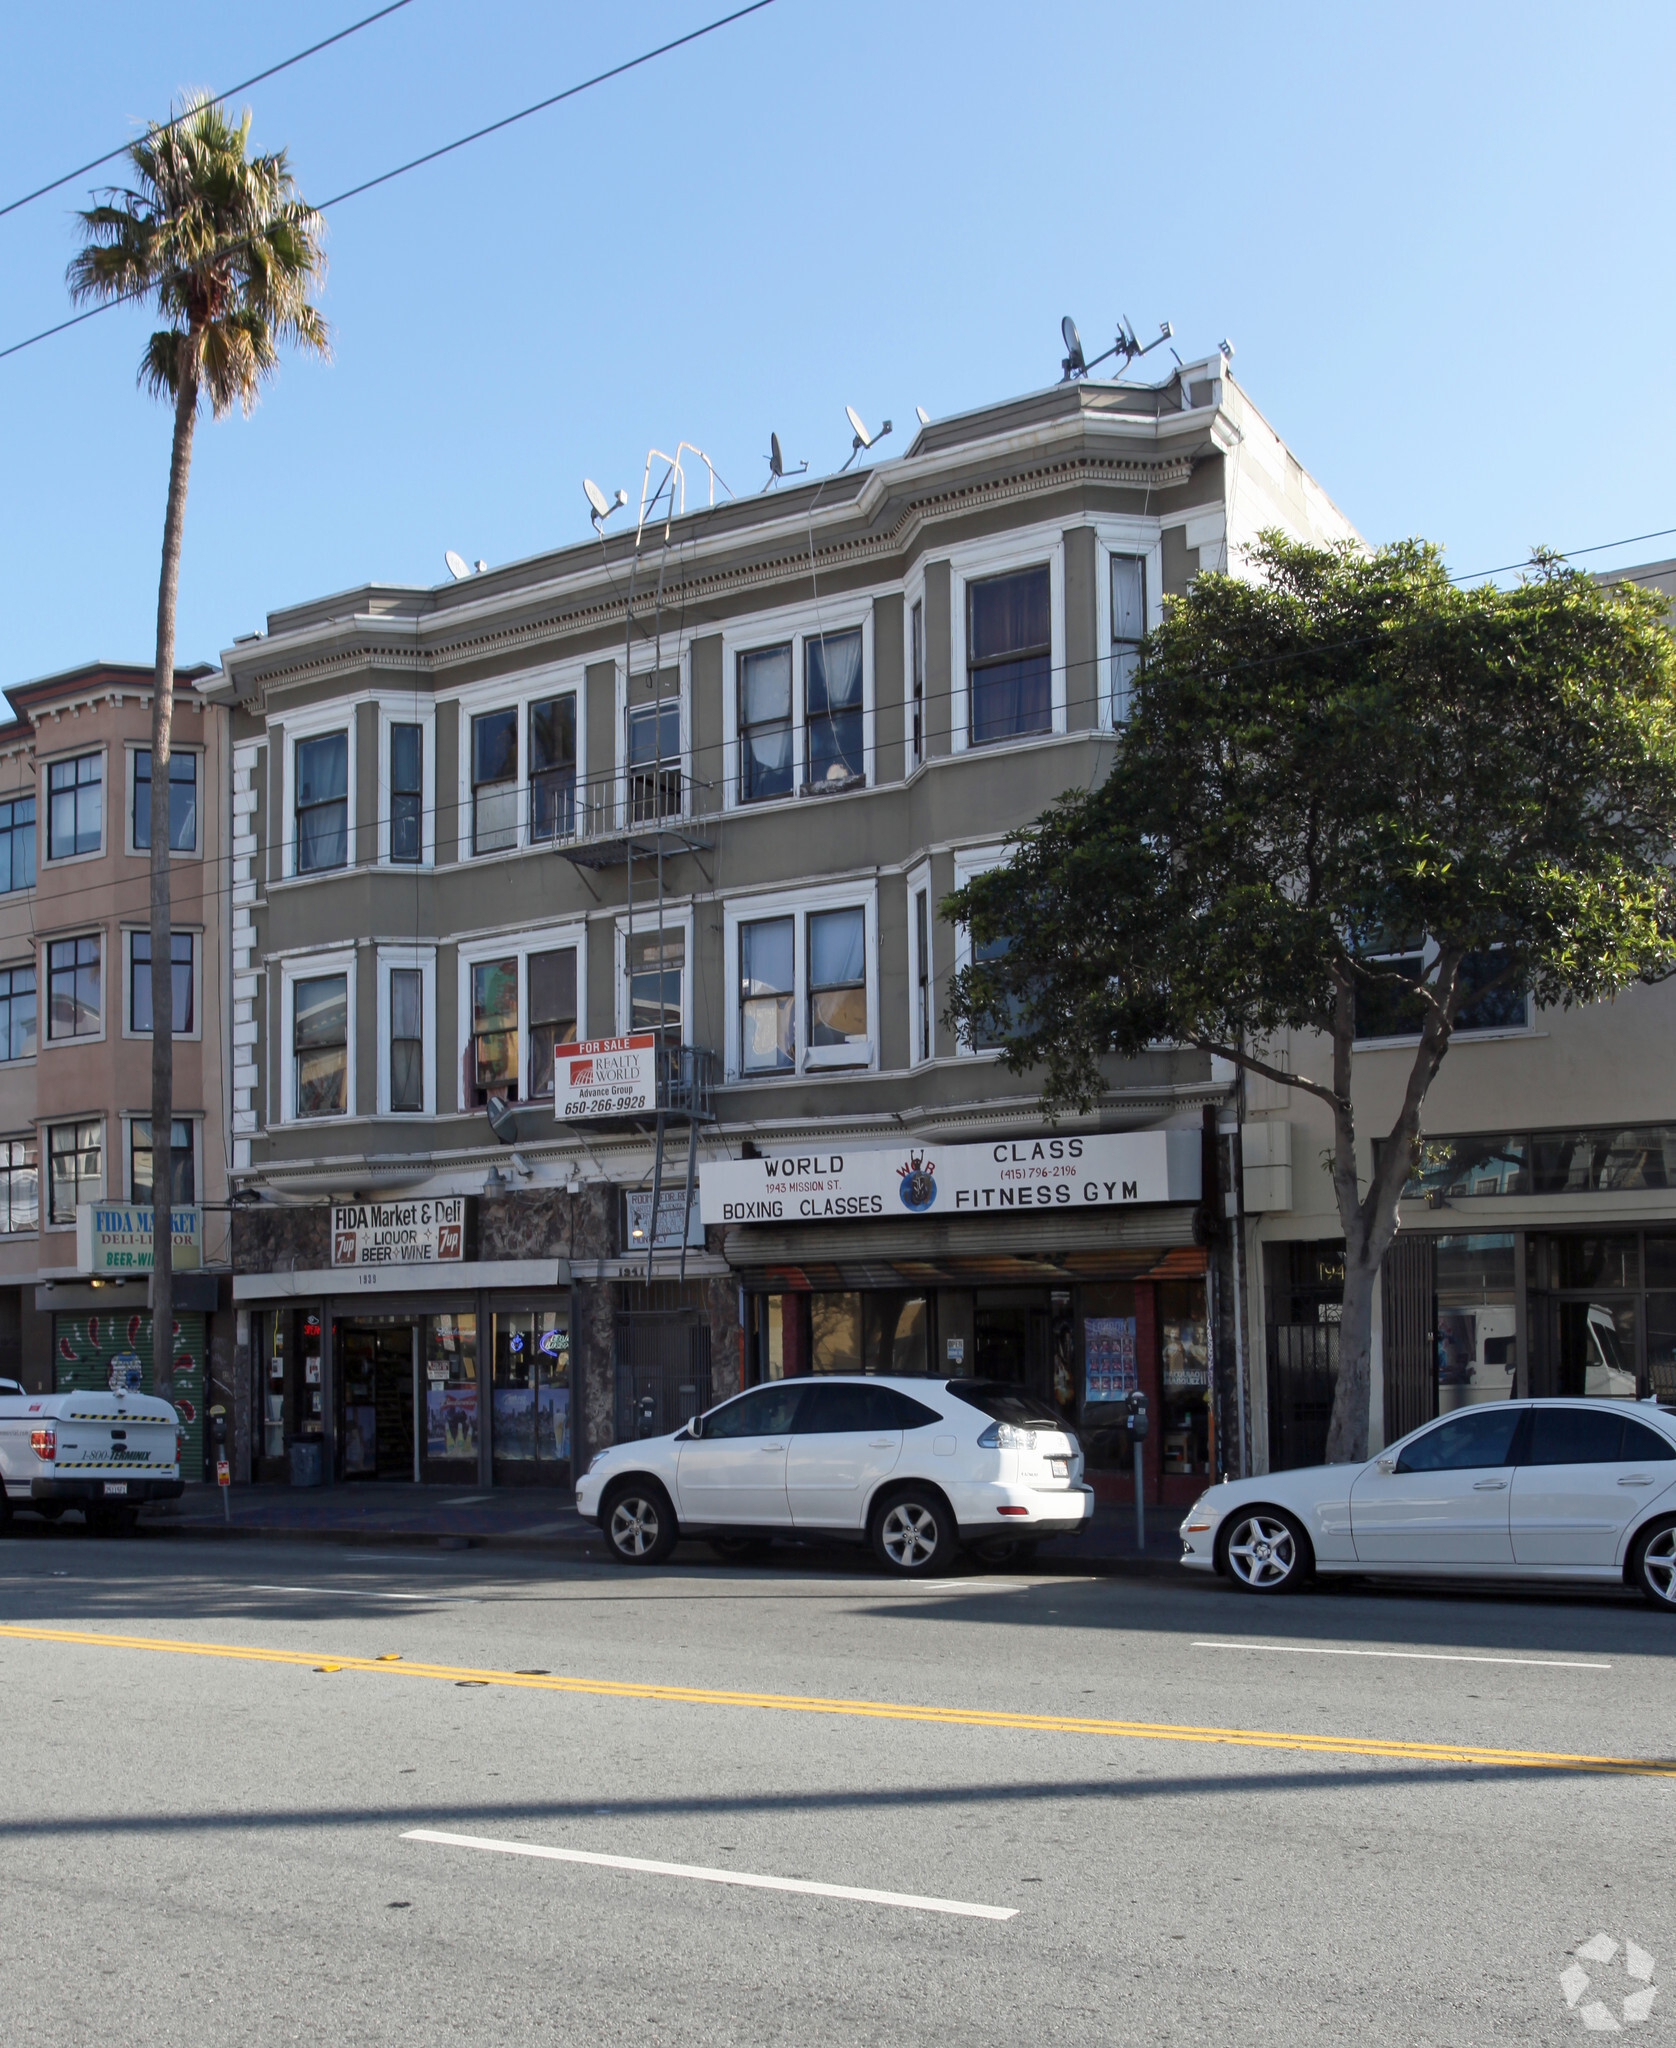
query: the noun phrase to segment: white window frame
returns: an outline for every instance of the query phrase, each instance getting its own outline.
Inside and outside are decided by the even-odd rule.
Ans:
[[[429,701],[416,705],[381,698],[378,703],[378,864],[398,872],[424,870],[435,866],[436,761],[434,704]],[[421,732],[421,848],[419,862],[395,861],[391,854],[393,827],[392,756],[392,728],[397,725],[419,725]]]
[[[693,1044],[693,994],[694,972],[693,947],[694,921],[691,905],[666,906],[663,919],[664,929],[679,929],[684,935],[682,993],[681,1043]],[[631,1016],[627,951],[629,924],[626,915],[619,914],[615,919],[614,964],[615,1030],[618,1035],[627,1035]],[[634,918],[633,927],[637,934],[655,929],[658,921],[654,908],[649,907]]]
[[[630,774],[628,738],[630,709],[640,709],[654,700],[648,696],[636,698],[633,686],[648,683],[656,672],[651,665],[635,669],[629,678],[620,659],[614,665],[616,753],[615,764],[614,816],[619,830],[630,830],[629,778]],[[680,750],[677,764],[681,774],[681,808],[671,816],[680,821],[692,816],[691,649],[684,643],[672,661],[662,664],[663,668],[675,668],[678,676],[676,698],[679,706]],[[641,823],[655,826],[656,820]]]
[[[94,930],[82,929],[44,934],[40,937],[37,970],[37,1055],[46,1050],[58,1051],[102,1043],[111,1036],[109,1028],[111,1003],[109,982],[110,950],[106,929],[99,927]],[[53,944],[95,937],[99,947],[100,989],[100,1026],[97,1032],[57,1039],[50,1036],[50,949]],[[125,992],[119,992],[119,1002],[125,999]]]
[[[306,1129],[345,1123],[356,1119],[358,1094],[356,1048],[357,1010],[357,949],[351,946],[305,955],[291,956],[280,960],[280,1056],[279,1095],[281,1124]],[[296,982],[339,973],[346,976],[347,1017],[346,1026],[346,1109],[334,1115],[298,1117],[295,1098],[294,989]]]
[[[801,797],[798,792],[807,779],[806,694],[806,641],[861,628],[862,637],[862,720],[863,790],[877,787],[874,633],[875,591],[758,614],[723,629],[723,809],[767,812],[781,806],[833,800],[826,797]],[[739,656],[789,642],[792,648],[792,788],[786,796],[743,802],[740,793],[739,750]]]
[[[101,741],[93,745],[81,745],[38,757],[37,821],[38,847],[36,887],[39,887],[41,871],[47,866],[60,869],[102,858],[110,846],[109,817],[111,761],[109,744]],[[100,837],[98,847],[81,853],[52,856],[51,851],[50,807],[51,801],[50,770],[53,766],[95,755],[101,760],[100,802]]]
[[[341,699],[280,720],[283,737],[282,764],[283,844],[282,871],[285,878],[312,883],[350,872],[356,866],[357,798],[357,736],[359,699]],[[342,866],[301,872],[298,867],[295,804],[297,780],[295,758],[297,743],[317,738],[339,731],[347,731],[346,784],[346,859]]]
[[[466,1078],[466,1061],[472,1045],[471,1010],[471,967],[488,960],[516,954],[518,965],[518,1106],[529,1105],[530,1027],[528,988],[528,961],[530,954],[573,947],[577,954],[577,1036],[587,1036],[587,927],[585,919],[577,918],[546,927],[521,930],[460,944],[457,953],[457,1000],[458,1038],[455,1067],[454,1098],[461,1113],[474,1113]],[[533,1100],[545,1104],[546,1096]]]
[[[97,1202],[107,1200],[111,1184],[108,1138],[108,1116],[99,1112],[82,1115],[55,1115],[38,1119],[37,1126],[38,1218],[37,1234],[49,1231],[74,1231],[77,1226],[76,1217],[65,1223],[51,1217],[50,1133],[56,1128],[73,1127],[87,1121],[99,1124],[101,1166],[98,1178],[98,1192],[90,1200]]]
[[[134,834],[134,808],[137,780],[137,752],[152,752],[149,742],[125,741],[124,747],[123,851],[132,857],[149,858],[149,846],[138,843]],[[197,843],[192,849],[170,849],[171,861],[203,860],[205,833],[205,771],[207,751],[201,744],[175,745],[171,741],[171,758],[188,754],[196,757],[195,771]]]
[[[877,882],[870,880],[733,898],[724,903],[724,955],[727,996],[724,1064],[726,1081],[742,1085],[774,1084],[795,1075],[878,1071],[880,1041]],[[740,930],[743,925],[786,916],[792,917],[794,942],[794,1017],[796,1021],[797,1057],[795,1068],[784,1072],[743,1072],[740,1020]],[[806,1041],[809,996],[807,922],[810,913],[859,907],[864,911],[864,940],[867,980],[867,1046],[863,1054],[848,1046],[813,1048]]]
[[[1458,1023],[1451,1027],[1450,1044],[1471,1044],[1539,1035],[1535,1018],[1536,1006],[1528,990],[1525,995],[1526,1019],[1522,1025],[1503,1025],[1479,1029],[1469,1028],[1462,1030]],[[1428,933],[1418,947],[1398,947],[1381,954],[1368,956],[1370,963],[1411,958],[1418,952],[1422,963],[1422,976],[1429,975],[1441,950],[1436,940]],[[1412,1049],[1420,1043],[1421,1033],[1353,1039],[1353,1051],[1372,1052],[1394,1049]]]
[[[1007,863],[1010,857],[1010,850],[1004,841],[959,850],[955,855],[955,890],[960,890],[977,877]],[[962,923],[955,926],[955,972],[972,966],[973,948],[969,927]],[[957,1056],[968,1059],[999,1059],[1001,1055],[998,1048],[976,1049],[962,1031],[956,1038]]]
[[[1106,732],[1115,729],[1112,714],[1114,670],[1112,638],[1111,563],[1113,557],[1138,557],[1143,561],[1146,590],[1145,630],[1150,633],[1162,623],[1162,541],[1160,520],[1131,515],[1098,519],[1093,524],[1097,544],[1096,625],[1098,687],[1097,726]]]
[[[436,1053],[436,950],[434,946],[380,944],[376,949],[377,1083],[377,1114],[395,1116],[405,1121],[437,1115]],[[391,1030],[392,1018],[390,979],[391,970],[417,970],[421,976],[421,1059],[422,1103],[418,1112],[392,1108]]]
[[[532,703],[570,692],[576,697],[577,788],[576,792],[577,838],[588,831],[586,663],[571,660],[476,683],[445,700],[458,704],[457,820],[457,858],[462,865],[507,858],[523,852],[549,850],[560,842],[530,839],[528,718]],[[507,709],[516,711],[516,820],[514,845],[483,853],[473,852],[472,718]]]
[[[1066,728],[1066,637],[1064,527],[1043,524],[965,544],[949,551],[951,627],[951,748],[954,753],[1002,751],[1064,735]],[[969,738],[970,714],[967,656],[967,585],[1046,565],[1050,572],[1050,653],[1051,723],[1049,732],[990,742],[972,748]]]
[[[920,746],[916,756],[913,739],[914,611],[917,604],[920,608],[922,662],[926,640],[926,574],[923,564],[908,577],[903,593],[903,723],[904,779],[910,779],[929,759],[927,744],[929,721],[929,673],[925,672]]]
[[[932,893],[930,861],[924,861],[908,871],[906,878],[909,968],[908,983],[909,1045],[909,1069],[933,1064],[937,1058],[935,1001],[934,936],[936,921],[936,902]],[[914,906],[918,894],[924,894],[927,902],[926,931],[927,949],[932,957],[928,963],[927,992],[932,1011],[929,1036],[930,1052],[923,1057],[919,1050],[921,1040],[919,935]]]
[[[172,1034],[177,1043],[201,1041],[203,1036],[203,968],[206,935],[201,927],[183,924],[172,926],[171,932],[189,935],[193,941],[192,986],[192,1009],[194,1028],[188,1032]],[[133,1030],[131,1016],[131,997],[133,965],[132,942],[136,935],[149,936],[149,927],[123,926],[122,938],[121,1036],[127,1039],[151,1042],[152,1032]]]
[[[150,1122],[150,1110],[120,1111],[122,1158],[120,1181],[129,1203],[136,1203],[132,1177],[132,1126],[139,1121]],[[203,1198],[202,1163],[202,1135],[203,1117],[199,1114],[175,1111],[173,1121],[187,1121],[190,1130],[193,1166],[194,1204],[201,1205]]]

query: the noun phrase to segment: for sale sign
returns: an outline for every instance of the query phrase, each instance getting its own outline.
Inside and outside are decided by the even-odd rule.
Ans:
[[[560,1121],[649,1113],[656,1110],[656,1034],[648,1033],[557,1045],[554,1055],[555,1113]]]
[[[337,1267],[371,1267],[463,1262],[467,1198],[457,1196],[420,1200],[335,1204],[331,1213],[332,1266]]]

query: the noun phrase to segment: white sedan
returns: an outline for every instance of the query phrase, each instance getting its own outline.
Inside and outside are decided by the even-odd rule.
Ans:
[[[597,1454],[577,1487],[577,1511],[600,1526],[612,1555],[626,1563],[651,1564],[666,1556],[681,1534],[701,1534],[727,1556],[781,1534],[869,1542],[888,1571],[921,1577],[945,1568],[962,1545],[1003,1546],[1014,1556],[1041,1537],[1078,1532],[1094,1511],[1079,1442],[1055,1410],[1016,1387],[996,1382],[822,1375],[763,1384],[701,1415],[671,1434],[617,1444]]]
[[[1655,1606],[1676,1612],[1676,1414],[1654,1403],[1580,1399],[1485,1403],[1463,1408],[1414,1432],[1367,1462],[1295,1469],[1213,1486],[1180,1524],[1184,1566],[1223,1575],[1246,1592],[1280,1593],[1316,1573],[1560,1580],[1637,1585]]]

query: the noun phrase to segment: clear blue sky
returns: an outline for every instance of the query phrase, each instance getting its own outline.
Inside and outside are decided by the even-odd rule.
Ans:
[[[1061,313],[1072,311],[1092,352],[1125,311],[1145,337],[1167,316],[1187,356],[1233,337],[1238,377],[1297,454],[1368,538],[1437,537],[1459,571],[1676,525],[1671,415],[1653,404],[1676,329],[1676,270],[1662,252],[1676,12],[1667,5],[1151,6],[780,0],[764,14],[334,212],[325,300],[336,363],[286,366],[254,416],[200,429],[188,514],[178,653],[206,660],[277,606],[368,580],[439,581],[445,546],[498,563],[587,535],[582,475],[636,492],[648,444],[700,443],[741,495],[761,485],[770,429],[819,472],[847,453],[846,400],[874,423],[952,411],[1055,381]],[[133,387],[144,319],[126,308],[0,364],[0,545],[8,572],[0,626],[0,685],[99,657],[150,661],[170,419]],[[636,8],[416,0],[409,8],[251,93],[255,147],[288,146],[305,194],[322,197],[721,12],[726,0],[658,0]],[[286,7],[61,3],[9,15],[0,96],[0,201],[122,140],[185,86],[223,87],[369,11],[374,0],[292,0]],[[0,346],[62,316],[73,191],[0,221]],[[1593,562],[1676,554],[1676,539]]]

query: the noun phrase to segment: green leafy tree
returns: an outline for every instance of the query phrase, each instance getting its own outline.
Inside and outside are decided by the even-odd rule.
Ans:
[[[195,424],[203,400],[218,419],[237,404],[247,416],[287,341],[323,357],[329,354],[326,324],[308,296],[325,276],[321,217],[298,197],[285,152],[248,156],[250,114],[236,122],[212,99],[191,95],[174,121],[153,125],[127,150],[134,185],[104,192],[101,203],[79,214],[83,243],[68,267],[68,286],[76,301],[151,300],[164,324],[149,338],[138,370],[140,387],[173,403],[173,436],[159,588],[151,730],[150,907],[153,1044],[151,1117],[154,1205],[153,1341],[156,1388],[167,1399],[173,1372],[170,1195],[173,1079],[169,784],[179,566]]]
[[[1170,1042],[1199,1048],[1319,1098],[1333,1116],[1332,1178],[1346,1245],[1339,1371],[1326,1455],[1334,1462],[1368,1455],[1372,1290],[1416,1156],[1425,1102],[1464,1005],[1516,993],[1546,1006],[1591,1002],[1676,971],[1676,662],[1659,599],[1628,585],[1607,588],[1541,554],[1517,588],[1455,588],[1432,545],[1318,549],[1269,533],[1256,552],[1251,580],[1201,573],[1145,646],[1130,720],[1104,783],[1066,796],[1013,843],[1013,858],[948,899],[942,913],[1007,950],[958,974],[948,1007],[955,1029],[1002,1048],[1014,1070],[1040,1070],[1049,1110],[1090,1107],[1103,1089],[1102,1061]],[[1406,1022],[1416,1039],[1399,1110],[1365,1180],[1359,1176],[1351,1062],[1359,1004]]]

